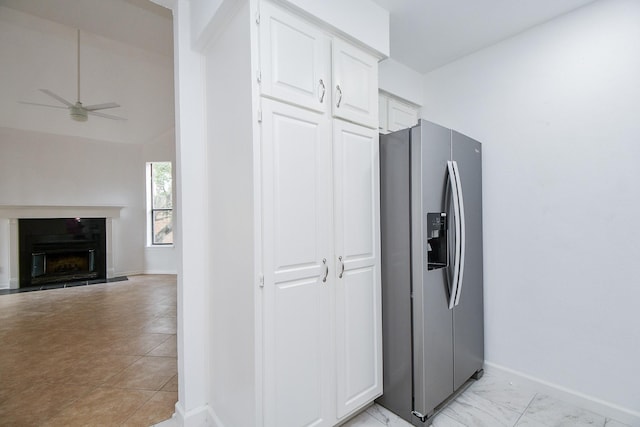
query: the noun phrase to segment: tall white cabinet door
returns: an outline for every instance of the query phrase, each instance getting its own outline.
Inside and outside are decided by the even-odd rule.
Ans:
[[[334,416],[331,404],[332,389],[331,376],[333,372],[332,358],[330,309],[332,278],[328,269],[330,261],[330,224],[331,210],[329,168],[330,121],[324,115],[263,98],[262,145],[263,204],[263,250],[264,286],[263,290],[264,366],[264,418],[266,427],[279,427],[322,426],[329,425]]]
[[[333,95],[332,110],[334,116],[372,128],[378,129],[378,63],[375,57],[335,37],[332,43],[333,85]]]
[[[260,2],[260,82],[262,95],[276,98],[318,111],[328,111],[330,86],[329,77],[330,42],[328,38],[318,29],[284,10],[277,7],[268,2]]]
[[[379,223],[379,172],[378,135],[376,129],[371,129],[334,119],[334,205],[336,274],[336,318],[337,414],[341,417],[382,393],[381,307]]]

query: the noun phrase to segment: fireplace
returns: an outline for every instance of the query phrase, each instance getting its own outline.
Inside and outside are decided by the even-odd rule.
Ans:
[[[105,218],[58,218],[54,219],[19,219],[18,225],[19,245],[19,262],[20,288],[93,280],[106,279],[106,235]]]

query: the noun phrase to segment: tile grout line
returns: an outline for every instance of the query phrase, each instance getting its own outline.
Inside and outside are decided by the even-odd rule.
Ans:
[[[157,390],[156,392],[149,396],[150,397],[146,400],[138,407],[124,420],[120,423],[120,427],[121,426],[125,425],[127,421],[133,417],[137,412],[157,394]]]
[[[518,418],[513,426],[514,427],[516,427],[531,405],[538,395],[538,393],[535,393],[533,397],[531,399],[528,404]]]

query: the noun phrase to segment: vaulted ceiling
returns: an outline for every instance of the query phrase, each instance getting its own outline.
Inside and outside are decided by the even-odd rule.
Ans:
[[[171,12],[146,0],[0,0],[0,53],[3,77],[0,82],[0,127],[85,138],[93,140],[129,143],[148,143],[174,127],[172,24]],[[21,104],[25,102],[64,106],[38,89],[46,89],[72,102],[77,101],[77,48],[76,31],[79,27],[81,31],[80,57],[81,61],[80,98],[84,105],[117,102],[121,107],[102,111],[107,114],[127,118],[123,122],[90,115],[87,122],[77,122],[71,119],[67,109]]]

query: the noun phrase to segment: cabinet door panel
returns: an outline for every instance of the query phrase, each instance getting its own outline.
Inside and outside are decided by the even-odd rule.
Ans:
[[[336,38],[332,44],[333,84],[333,115],[374,129],[378,129],[378,64],[376,58],[345,42]]]
[[[263,98],[262,147],[263,197],[264,327],[264,372],[265,426],[329,426],[331,386],[330,290],[331,278],[325,280],[330,254],[330,205],[328,177],[329,172],[328,119],[321,114]]]
[[[329,71],[329,41],[321,31],[289,13],[267,2],[261,2],[260,38],[261,86],[262,94],[309,108],[318,111],[326,111],[330,86],[328,79]]]
[[[277,427],[284,426],[318,426],[329,425],[327,406],[329,393],[328,382],[327,361],[329,357],[326,329],[328,325],[325,284],[313,278],[296,281],[276,283],[269,309],[265,316],[268,325],[273,327],[265,342],[265,384],[266,388],[265,399],[270,402],[265,407],[265,425]]]
[[[376,281],[377,270],[374,266],[361,269],[346,271],[338,283],[337,296],[337,322],[339,326],[337,333],[337,372],[338,384],[337,391],[338,417],[346,415],[352,410],[379,395],[382,391],[380,359],[378,352],[380,341],[379,330],[376,326],[379,318],[377,310],[379,306],[379,296],[377,292]]]
[[[378,140],[377,131],[334,119],[334,173],[335,249],[337,258],[336,275],[336,338],[337,370],[337,416],[342,417],[379,395],[382,391],[380,275],[379,264],[379,180]]]
[[[418,117],[418,113],[417,109],[403,103],[399,102],[394,99],[389,99],[388,106],[388,130],[391,132],[415,126],[417,123]]]

